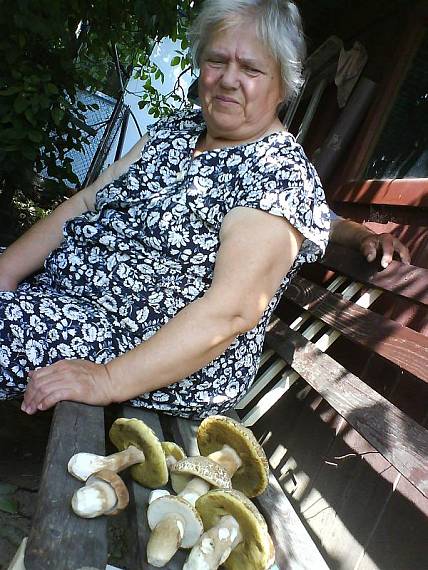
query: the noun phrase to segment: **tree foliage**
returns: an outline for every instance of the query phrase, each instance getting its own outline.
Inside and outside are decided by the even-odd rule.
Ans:
[[[152,86],[152,76],[159,77],[159,71],[151,66],[149,57],[155,43],[165,36],[182,40],[183,49],[187,48],[184,31],[192,12],[192,0],[121,0],[0,0],[0,17],[3,24],[0,44],[0,207],[18,190],[25,194],[32,190],[34,174],[47,170],[50,177],[59,180],[66,179],[73,183],[79,182],[71,169],[71,160],[64,155],[71,150],[81,151],[84,140],[79,122],[84,120],[85,105],[77,100],[76,92],[83,89],[102,90],[112,74],[112,62],[115,48],[119,52],[120,60],[124,68],[136,67],[145,81],[146,92],[142,99],[152,106],[154,115],[168,111],[168,106],[163,99],[156,99],[156,91]],[[178,64],[187,59],[183,50]],[[52,189],[54,182],[50,180],[45,187]],[[64,186],[57,183],[56,190]]]

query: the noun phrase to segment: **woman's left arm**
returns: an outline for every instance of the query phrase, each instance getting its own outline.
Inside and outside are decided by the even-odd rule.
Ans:
[[[379,253],[381,256],[381,265],[384,269],[390,264],[396,252],[403,263],[410,263],[410,254],[408,249],[400,240],[389,233],[385,233],[377,234],[365,226],[356,222],[339,217],[336,217],[331,220],[330,241],[360,251],[366,259],[370,262],[374,261]]]
[[[303,239],[300,233],[284,219],[255,209],[240,207],[231,211],[224,220],[220,235],[221,244],[217,255],[212,285],[202,297],[189,304],[147,341],[104,366],[81,360],[64,360],[31,373],[22,408],[27,413],[48,409],[61,400],[69,400],[101,405],[128,400],[141,394],[155,390],[187,377],[207,364],[224,352],[237,336],[255,327],[296,257]]]

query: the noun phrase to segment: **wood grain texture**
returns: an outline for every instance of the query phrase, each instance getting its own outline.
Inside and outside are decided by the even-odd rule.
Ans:
[[[85,566],[100,570],[104,570],[107,562],[107,543],[106,518],[82,519],[73,513],[70,504],[73,493],[84,484],[67,473],[67,464],[73,454],[82,451],[105,455],[104,430],[104,408],[89,406],[72,402],[60,402],[56,407],[52,423],[38,498],[38,504],[27,546],[25,557],[25,566],[27,570],[77,570]]]
[[[327,248],[326,255],[322,260],[321,265],[352,278],[362,283],[384,290],[422,305],[428,305],[428,269],[407,265],[394,260],[386,269],[381,270],[374,264],[367,262],[360,253],[336,244],[332,244]]]
[[[408,480],[424,495],[428,498],[428,431],[422,427],[330,357],[319,350],[311,343],[278,320],[268,333],[266,338],[267,344],[283,358],[343,417]]]
[[[328,292],[322,287],[302,277],[296,277],[284,294],[287,299],[291,300],[343,334],[347,338],[360,345],[368,348],[424,381],[428,383],[428,337],[367,309],[362,308],[349,301],[345,300],[338,295]]]

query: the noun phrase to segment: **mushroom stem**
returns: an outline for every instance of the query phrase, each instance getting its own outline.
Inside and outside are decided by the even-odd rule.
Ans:
[[[170,469],[170,467],[176,463],[177,463],[178,460],[173,456],[172,455],[168,455],[167,457],[166,455],[166,462],[168,470]]]
[[[135,464],[145,462],[144,452],[131,444],[127,449],[110,455],[105,457],[89,453],[78,453],[72,456],[68,464],[68,469],[69,473],[81,480],[86,481],[89,476],[102,469],[107,469],[117,473]]]
[[[109,512],[113,510],[117,503],[117,496],[110,484],[104,481],[98,479],[91,483],[77,490],[74,494],[72,500],[72,508],[75,513],[81,517],[86,518],[94,518]]]
[[[148,563],[156,567],[162,567],[166,565],[174,555],[180,547],[184,533],[184,521],[179,515],[171,514],[162,519],[156,526],[151,533],[147,546],[147,559]]]
[[[215,570],[226,561],[232,551],[242,540],[242,536],[239,525],[235,518],[227,514],[221,518],[216,526],[211,528],[201,536],[197,544],[193,547],[185,564],[182,570]]]
[[[193,507],[197,499],[202,495],[208,492],[211,487],[209,483],[199,477],[195,477],[190,480],[182,491],[177,495],[187,500]]]
[[[207,456],[217,463],[223,466],[228,472],[231,478],[243,463],[240,457],[233,448],[226,444],[225,444],[221,450],[212,453]]]

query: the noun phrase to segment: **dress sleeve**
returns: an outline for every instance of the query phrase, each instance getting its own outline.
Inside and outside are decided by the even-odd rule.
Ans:
[[[314,261],[324,253],[328,240],[330,224],[330,212],[325,200],[324,192],[315,169],[306,157],[300,146],[296,143],[284,147],[270,148],[265,145],[254,154],[249,162],[245,161],[249,166],[239,178],[237,193],[237,199],[234,205],[258,209],[285,218],[306,238],[302,245],[301,252],[306,257],[305,261]]]

